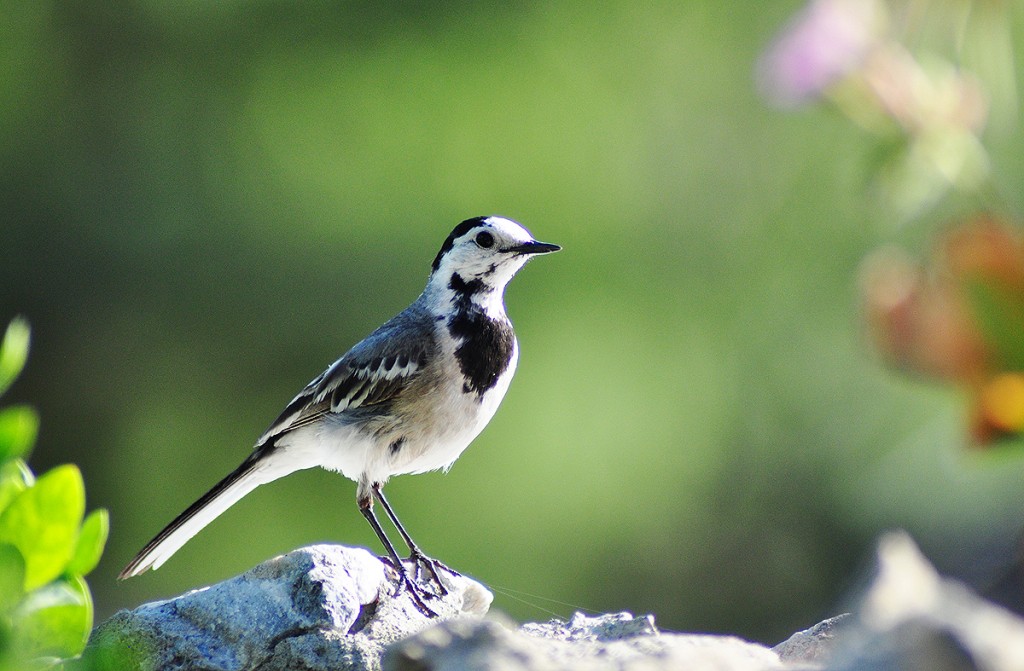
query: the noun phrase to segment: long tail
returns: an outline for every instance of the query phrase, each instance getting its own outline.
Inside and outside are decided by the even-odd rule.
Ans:
[[[139,552],[121,572],[117,578],[124,579],[138,575],[150,569],[157,569],[197,533],[239,500],[258,486],[276,479],[290,472],[273,468],[269,462],[273,457],[264,453],[260,456],[253,455],[171,522]]]

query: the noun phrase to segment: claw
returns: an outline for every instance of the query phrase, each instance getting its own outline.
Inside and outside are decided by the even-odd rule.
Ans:
[[[422,587],[415,583],[403,572],[401,575],[401,583],[395,595],[398,596],[403,587],[408,590],[414,603],[427,617],[432,618],[438,617],[438,613],[425,604],[424,596],[431,597],[435,595],[424,592],[421,596]]]
[[[409,560],[414,563],[416,580],[419,581],[422,573],[422,567],[426,566],[432,580],[438,588],[438,597],[446,596],[449,592],[447,588],[439,577],[438,570],[444,571],[455,577],[461,576],[461,574],[447,566],[438,560],[429,557],[417,550],[410,555]]]
[[[398,582],[393,597],[399,597],[404,589],[408,591],[415,606],[429,618],[437,618],[439,614],[426,604],[424,599],[438,598],[438,596],[425,590],[418,582],[420,576],[416,575],[415,579],[411,578],[404,563],[395,566],[395,562],[389,557],[382,556],[378,558],[388,566],[394,568],[398,574]]]

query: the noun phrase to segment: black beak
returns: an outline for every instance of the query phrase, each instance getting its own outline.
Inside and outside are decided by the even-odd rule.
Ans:
[[[544,254],[556,252],[562,248],[558,245],[536,241],[532,241],[506,248],[502,250],[509,253],[529,255]]]

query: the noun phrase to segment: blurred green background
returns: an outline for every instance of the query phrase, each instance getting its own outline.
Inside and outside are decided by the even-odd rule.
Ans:
[[[234,466],[293,394],[342,352],[418,295],[438,247],[455,222],[494,212],[516,219],[565,252],[531,264],[506,294],[523,350],[519,372],[498,415],[449,473],[395,478],[387,491],[401,518],[427,552],[486,583],[574,605],[497,595],[496,607],[524,620],[585,609],[653,612],[666,629],[727,632],[772,643],[839,610],[869,560],[873,540],[884,528],[907,527],[941,568],[986,587],[1011,560],[1024,515],[1021,454],[965,450],[964,405],[956,392],[891,374],[871,358],[857,309],[857,267],[868,252],[890,241],[924,253],[923,227],[893,227],[865,194],[873,146],[834,114],[813,110],[785,115],[757,97],[753,64],[801,2],[428,3],[53,1],[7,0],[0,10],[0,319],[26,314],[35,331],[30,365],[8,399],[36,404],[44,423],[32,466],[38,471],[69,460],[82,466],[92,507],[110,508],[113,532],[102,563],[91,579],[99,616],[228,577],[278,553],[318,541],[378,546],[355,505],[353,483],[328,472],[303,472],[259,489],[206,529],[158,572],[118,584],[113,576],[152,535]],[[1017,212],[1024,167],[1024,131],[1013,127],[990,146],[996,177]]]

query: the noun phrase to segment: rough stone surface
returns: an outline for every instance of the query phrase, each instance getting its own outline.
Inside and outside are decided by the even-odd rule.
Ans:
[[[803,662],[808,663],[820,663],[826,661],[834,648],[836,636],[843,628],[843,623],[849,623],[850,614],[843,614],[825,620],[810,628],[796,633],[786,640],[772,648],[784,662],[791,663]]]
[[[126,649],[139,667],[165,670],[194,669],[237,671],[252,669],[376,669],[384,646],[436,623],[416,607],[407,590],[397,590],[396,572],[366,550],[333,545],[320,545],[301,549],[268,561],[233,579],[168,600],[146,604],[132,611],[120,611],[94,631],[87,654],[106,659]],[[472,579],[442,574],[450,593],[442,599],[430,599],[429,604],[441,619],[462,616],[480,616],[487,612],[492,595]]]
[[[826,668],[832,671],[903,669],[936,671],[982,669],[989,671],[1024,671],[1024,620],[1010,612],[980,598],[961,583],[940,577],[920,553],[909,537],[902,533],[891,533],[879,542],[877,576],[862,597],[849,628],[845,626]]]
[[[890,534],[880,541],[876,575],[857,600],[853,615],[835,617],[794,635],[772,649],[732,637],[659,632],[652,615],[609,614],[591,617],[578,613],[569,620],[517,625],[494,616],[484,619],[492,594],[469,578],[444,576],[450,595],[428,601],[440,617],[430,618],[417,609],[407,592],[396,590],[396,572],[365,550],[336,546],[312,546],[269,561],[234,579],[169,600],[121,612],[96,629],[85,656],[95,669],[299,670],[304,671],[359,669],[397,671],[541,671],[568,669],[583,671],[769,671],[880,671],[886,669],[1024,671],[1024,620],[978,597],[956,581],[941,578],[904,534]]]
[[[650,616],[635,618],[626,612],[589,618],[577,612],[569,622],[524,625],[517,630],[496,621],[460,619],[442,623],[391,646],[386,653],[383,666],[386,671],[550,671],[570,669],[577,671],[651,671],[677,669],[685,671],[758,671],[784,668],[778,656],[766,647],[725,636],[660,633]]]
[[[607,614],[599,617],[588,617],[578,612],[567,622],[552,620],[546,623],[526,623],[519,628],[523,632],[537,637],[565,641],[608,641],[624,639],[639,635],[655,635],[660,633],[655,625],[653,615],[635,617],[628,613]]]

